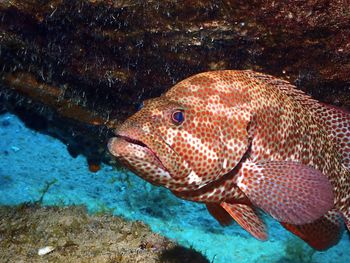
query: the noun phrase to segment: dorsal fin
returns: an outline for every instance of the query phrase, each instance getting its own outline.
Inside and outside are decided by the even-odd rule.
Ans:
[[[341,154],[344,165],[350,170],[350,113],[336,107],[321,103],[307,95],[303,91],[299,90],[292,84],[284,80],[278,79],[272,76],[250,71],[248,71],[248,75],[265,84],[273,86],[281,90],[286,94],[301,103],[316,119],[320,121],[325,130],[329,135],[335,141],[340,154]]]

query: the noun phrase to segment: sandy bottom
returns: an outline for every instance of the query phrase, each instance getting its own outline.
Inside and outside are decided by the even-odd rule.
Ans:
[[[225,228],[220,226],[208,213],[203,205],[184,201],[177,198],[165,189],[153,187],[130,172],[115,170],[111,167],[103,166],[101,170],[96,173],[89,173],[85,158],[80,156],[74,159],[69,154],[64,144],[57,140],[28,129],[14,115],[6,114],[0,116],[0,205],[16,205],[26,202],[36,202],[42,198],[42,205],[68,206],[81,205],[86,207],[89,213],[106,214],[115,214],[115,220],[120,220],[117,216],[133,221],[139,220],[148,225],[152,231],[171,239],[179,244],[188,248],[193,247],[207,257],[209,261],[217,263],[226,262],[335,262],[350,262],[350,247],[349,236],[346,232],[339,244],[325,252],[319,252],[315,251],[281,227],[278,223],[266,217],[269,228],[269,240],[265,242],[257,241],[235,224]],[[9,224],[19,224],[14,218],[8,217],[4,210],[0,210],[0,219]],[[8,251],[9,257],[15,257],[18,263],[21,255]],[[118,231],[116,236],[111,245],[118,247]],[[4,234],[0,231],[0,238],[1,246],[5,241]],[[50,244],[43,242],[31,251]],[[88,258],[89,254],[81,254],[81,262],[85,262],[82,258]],[[95,235],[96,242],[102,242],[101,236]],[[106,226],[113,221],[112,217],[106,222]],[[80,251],[89,252],[88,246]],[[26,256],[36,254],[27,252]],[[30,209],[27,213],[36,213]],[[42,242],[44,237],[38,237]],[[159,260],[156,255],[153,260]],[[8,249],[15,249],[12,245]],[[82,225],[90,223],[82,222]],[[39,230],[38,235],[43,234]],[[78,246],[84,246],[83,242]]]

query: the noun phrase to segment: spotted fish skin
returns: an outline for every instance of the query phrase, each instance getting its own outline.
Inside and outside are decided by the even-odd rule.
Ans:
[[[341,231],[332,231],[333,235],[326,234],[322,244],[314,241],[314,229],[321,229],[325,234],[331,225],[333,229],[341,229],[340,218],[344,218],[349,229],[350,212],[350,118],[348,113],[322,104],[306,95],[287,82],[270,76],[250,71],[227,70],[201,73],[181,81],[160,97],[146,101],[143,108],[132,116],[115,131],[117,137],[111,139],[108,145],[110,152],[137,174],[151,183],[169,188],[175,195],[188,200],[205,203],[213,216],[225,226],[230,216],[254,236],[263,240],[267,238],[264,226],[256,210],[261,209],[279,221],[290,231],[302,238],[312,246],[321,250],[337,243]],[[184,120],[178,121],[174,116],[180,112]]]

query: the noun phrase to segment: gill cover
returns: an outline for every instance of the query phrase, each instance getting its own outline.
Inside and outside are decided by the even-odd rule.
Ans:
[[[184,120],[182,124],[174,129],[170,127],[167,131],[162,131],[162,136],[165,140],[188,164],[191,172],[188,176],[189,182],[198,181],[197,185],[204,185],[208,183],[219,179],[225,174],[229,172],[235,168],[249,148],[249,137],[248,130],[249,124],[252,120],[252,114],[250,110],[250,100],[246,92],[240,90],[233,85],[227,86],[220,77],[212,78],[202,74],[198,74],[181,82],[176,85],[160,98],[166,98],[171,101],[181,104],[184,109]]]

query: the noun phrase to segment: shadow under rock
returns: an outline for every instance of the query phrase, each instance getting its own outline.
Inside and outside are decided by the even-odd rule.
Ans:
[[[210,261],[203,255],[199,252],[195,250],[192,248],[188,248],[181,246],[176,246],[168,250],[165,250],[160,256],[160,262],[165,263],[209,263]]]

